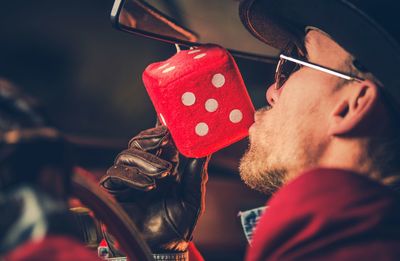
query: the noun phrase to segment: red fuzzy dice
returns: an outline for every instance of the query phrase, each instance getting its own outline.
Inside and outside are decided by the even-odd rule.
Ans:
[[[249,128],[253,122],[254,109],[240,73],[232,56],[222,47],[214,45],[205,45],[195,49],[181,51],[167,60],[149,65],[143,73],[143,81],[161,122],[167,126],[178,149],[184,156],[197,158],[206,156],[247,136]]]

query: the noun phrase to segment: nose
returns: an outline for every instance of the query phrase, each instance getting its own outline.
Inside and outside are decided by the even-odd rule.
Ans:
[[[273,84],[269,86],[266,93],[266,97],[267,101],[270,106],[274,106],[278,100],[281,92],[282,90],[282,88],[278,89],[275,88],[276,83],[273,83]]]

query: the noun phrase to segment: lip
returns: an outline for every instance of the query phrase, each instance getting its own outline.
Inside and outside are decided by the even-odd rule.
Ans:
[[[264,112],[264,110],[259,110],[255,112],[254,115],[254,124],[259,122],[261,117],[261,114],[265,113]]]
[[[261,116],[262,118],[263,114],[272,109],[272,106],[267,106],[260,110],[257,110],[254,114],[254,120],[253,124],[249,127],[249,133],[253,130],[254,132],[254,128],[256,128],[257,124],[258,126],[261,120]]]

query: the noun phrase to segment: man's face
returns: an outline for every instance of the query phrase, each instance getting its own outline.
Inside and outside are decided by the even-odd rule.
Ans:
[[[251,187],[266,193],[272,192],[304,170],[318,166],[318,162],[328,146],[330,137],[327,133],[329,121],[328,120],[340,92],[335,91],[342,80],[336,77],[307,67],[302,67],[290,76],[281,89],[276,90],[273,84],[267,91],[266,98],[271,107],[266,107],[257,111],[255,115],[255,122],[249,130],[250,145],[248,150],[241,160],[240,171],[242,179]],[[342,48],[326,35],[316,30],[312,30],[307,33],[305,40],[305,45],[307,52],[307,61],[340,71],[348,55]]]

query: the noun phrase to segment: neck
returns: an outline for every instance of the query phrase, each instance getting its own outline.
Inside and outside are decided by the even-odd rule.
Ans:
[[[332,137],[328,145],[315,153],[321,155],[317,161],[310,161],[299,169],[295,169],[288,171],[285,182],[286,183],[294,179],[306,171],[316,168],[330,168],[346,170],[368,176],[375,179],[379,179],[380,175],[372,167],[365,153],[367,145],[366,140],[349,138]]]
[[[349,138],[333,137],[329,145],[323,154],[318,163],[318,167],[329,168],[336,168],[348,170],[361,174],[366,175],[372,178],[377,178],[380,176],[372,167],[370,161],[369,161],[365,152],[367,149],[367,140],[358,138]]]

